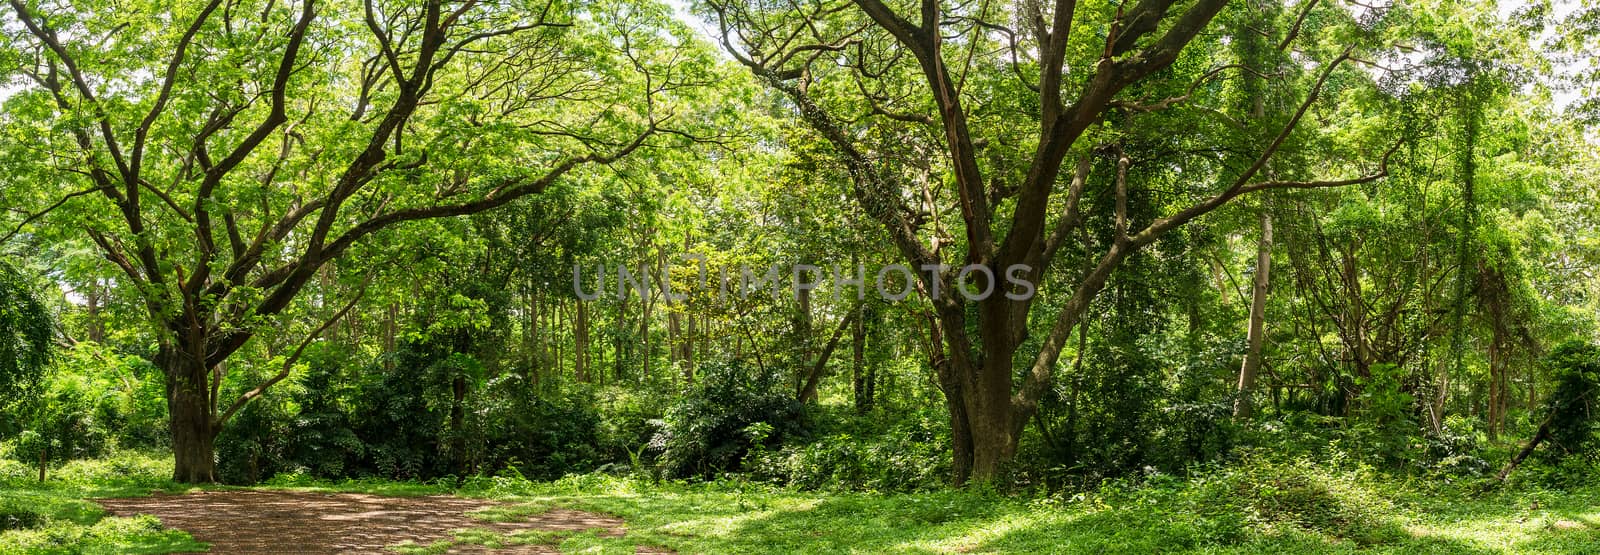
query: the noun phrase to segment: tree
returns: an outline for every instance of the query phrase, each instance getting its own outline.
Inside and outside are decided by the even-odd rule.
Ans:
[[[1255,273],[1252,285],[1247,337],[1247,351],[1241,366],[1237,388],[1238,397],[1235,401],[1233,413],[1236,418],[1247,419],[1253,415],[1256,376],[1262,365],[1262,352],[1265,339],[1265,314],[1270,277],[1272,242],[1272,221],[1270,212],[1263,210],[1261,216],[1260,235]]]
[[[1273,9],[1290,18],[1271,39],[1281,51],[1295,46],[1300,63],[1258,67],[1228,58],[1212,22],[1226,8],[1224,0],[1201,0],[1180,8],[1168,0],[1144,0],[1119,6],[1062,0],[1052,3],[951,3],[921,0],[908,18],[902,5],[873,0],[815,0],[795,8],[743,2],[707,0],[720,25],[725,49],[792,104],[799,118],[831,144],[854,185],[855,201],[884,228],[903,259],[919,269],[923,291],[954,292],[962,266],[983,265],[995,275],[1021,266],[1018,276],[1047,290],[1065,289],[1064,298],[1025,295],[1019,288],[995,286],[995,294],[969,304],[953,293],[931,298],[945,353],[936,369],[951,417],[956,482],[993,479],[1016,452],[1021,432],[1053,377],[1063,347],[1113,272],[1134,253],[1176,229],[1244,195],[1258,191],[1339,187],[1380,180],[1399,144],[1372,133],[1315,169],[1326,173],[1360,171],[1355,177],[1319,180],[1260,178],[1269,160],[1302,141],[1300,124],[1334,80],[1338,94],[1349,95],[1366,74],[1344,67],[1369,39],[1371,29],[1340,8],[1306,3],[1297,10]],[[1251,72],[1272,76],[1277,86],[1303,90],[1303,99],[1282,118],[1252,118],[1248,113],[1209,115],[1228,75]],[[1214,153],[1238,127],[1267,130],[1242,167],[1219,162]],[[1159,194],[1165,186],[1178,190],[1160,201],[1165,213],[1135,221],[1127,212],[1129,194]],[[1115,230],[1109,242],[1072,245],[1091,221],[1108,221]],[[1043,338],[1029,336],[1039,305],[1055,314],[1042,317]],[[931,199],[941,199],[945,184],[954,191],[954,210],[944,211]],[[1306,41],[1304,21],[1314,16],[1322,35]],[[1343,46],[1328,49],[1336,27]]]
[[[357,11],[312,0],[287,3],[210,0],[137,6],[80,1],[64,5],[8,0],[15,24],[5,26],[10,49],[32,87],[9,100],[3,148],[15,181],[59,188],[50,218],[54,226],[80,228],[121,274],[118,282],[141,300],[158,347],[154,361],[164,371],[177,482],[214,481],[213,440],[232,415],[292,372],[295,356],[288,356],[280,371],[232,401],[218,398],[223,362],[276,322],[324,267],[365,239],[406,222],[481,213],[543,191],[555,183],[633,154],[654,139],[693,137],[665,123],[700,84],[710,81],[711,58],[686,45],[688,33],[655,4],[620,2],[575,6],[553,1],[366,0]]]
[[[31,292],[31,286],[17,269],[0,259],[0,407],[8,407],[33,393],[46,366],[50,362],[53,344],[54,327],[49,313],[44,304]],[[2,422],[0,432],[5,432],[15,422]]]

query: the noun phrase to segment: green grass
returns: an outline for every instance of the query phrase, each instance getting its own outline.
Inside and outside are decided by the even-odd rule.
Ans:
[[[643,487],[627,481],[594,486],[538,485],[523,498],[540,504],[562,505],[615,514],[630,522],[628,538],[598,542],[653,544],[688,552],[719,553],[1290,553],[1600,553],[1600,489],[1537,496],[1546,500],[1534,510],[1525,495],[1503,494],[1476,499],[1403,495],[1388,512],[1349,509],[1362,501],[1352,492],[1334,491],[1335,509],[1358,514],[1346,522],[1318,524],[1315,519],[1255,520],[1256,507],[1229,506],[1228,499],[1211,496],[1192,483],[1154,491],[1139,491],[1120,499],[1096,497],[1064,502],[1030,502],[963,492],[885,496],[721,491],[703,486]]]
[[[0,515],[14,515],[31,525],[0,530],[0,555],[28,554],[53,555],[88,555],[157,554],[204,550],[209,547],[181,531],[164,529],[156,518],[145,516],[130,518],[109,517],[102,508],[86,498],[148,495],[153,491],[180,492],[188,490],[164,478],[170,471],[169,463],[147,455],[127,453],[100,460],[72,462],[51,471],[48,482],[38,483],[35,468],[12,461],[0,459]]]
[[[976,491],[889,495],[787,491],[734,481],[698,484],[658,483],[597,475],[576,476],[543,484],[512,478],[473,478],[457,491],[450,484],[371,481],[324,482],[290,477],[263,487],[417,496],[448,492],[511,502],[473,515],[488,522],[519,520],[556,506],[613,514],[627,521],[627,535],[613,538],[590,532],[500,534],[481,529],[458,530],[453,540],[395,547],[396,553],[441,553],[457,542],[497,546],[521,543],[557,543],[564,553],[632,553],[637,546],[665,547],[685,553],[1323,553],[1575,554],[1600,553],[1600,487],[1589,485],[1557,491],[1526,485],[1479,495],[1473,488],[1390,477],[1367,470],[1328,470],[1303,462],[1242,464],[1203,472],[1190,479],[1155,477],[1137,484],[1113,483],[1094,493],[1052,498],[1021,498]],[[51,482],[41,485],[29,478],[23,465],[0,461],[0,513],[20,507],[41,515],[43,521],[27,528],[0,532],[0,553],[166,553],[205,549],[182,531],[164,530],[151,518],[110,518],[85,498],[184,491],[163,479],[164,463],[152,457],[124,455],[108,460],[75,463],[57,470]]]

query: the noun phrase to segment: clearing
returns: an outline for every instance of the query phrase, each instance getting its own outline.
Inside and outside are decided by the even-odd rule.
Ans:
[[[625,534],[623,520],[591,512],[556,508],[511,519],[486,519],[483,512],[510,506],[504,503],[448,496],[392,497],[358,493],[321,493],[286,491],[233,490],[229,491],[201,491],[175,495],[157,493],[148,497],[99,499],[95,501],[115,516],[131,517],[142,513],[157,517],[166,527],[182,530],[211,545],[210,552],[247,555],[292,553],[309,555],[376,554],[397,552],[527,554],[559,553],[554,544],[563,535],[588,532],[613,538]],[[638,553],[672,553],[640,547]],[[474,543],[464,544],[454,541],[467,538]]]

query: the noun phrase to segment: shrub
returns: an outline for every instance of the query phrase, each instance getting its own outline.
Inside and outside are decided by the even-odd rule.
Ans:
[[[1600,449],[1600,418],[1595,417],[1596,410],[1600,410],[1600,347],[1581,341],[1568,341],[1557,346],[1547,358],[1546,364],[1552,372],[1555,382],[1555,388],[1547,399],[1545,412],[1548,420],[1548,447],[1543,451],[1545,460],[1552,462],[1573,455],[1592,459]]]
[[[1306,460],[1283,464],[1244,464],[1239,472],[1231,477],[1233,493],[1245,501],[1252,519],[1260,523],[1292,527],[1333,537],[1348,539],[1364,544],[1380,543],[1395,539],[1400,533],[1388,517],[1395,510],[1384,495],[1364,488],[1364,476],[1320,470]]]
[[[0,532],[37,527],[45,521],[44,516],[33,509],[3,503],[0,507]]]
[[[599,449],[607,461],[624,462],[633,457],[642,455],[641,448],[646,447],[659,430],[659,425],[669,406],[668,400],[673,397],[665,391],[640,390],[623,387],[611,387],[600,390],[596,396],[596,408],[601,418],[598,430]]]
[[[529,395],[532,390],[518,375],[510,374],[490,381],[486,394],[489,400],[483,410],[481,437],[485,449],[479,472],[486,473],[512,467],[519,475],[538,480],[556,479],[566,474],[591,470],[602,464],[603,457],[597,446],[601,419],[595,408],[594,394],[584,389],[573,389],[541,397]]]
[[[948,431],[933,414],[922,414],[900,421],[881,431],[861,430],[829,434],[811,443],[785,446],[777,451],[756,450],[746,462],[749,472],[759,478],[804,489],[821,490],[859,490],[885,492],[912,492],[936,490],[944,485],[951,474]]]
[[[1478,443],[1478,432],[1473,420],[1459,415],[1450,415],[1444,421],[1440,433],[1428,433],[1422,461],[1426,469],[1435,473],[1448,476],[1481,477],[1488,475],[1492,469],[1490,463],[1480,456],[1480,447]]]
[[[34,421],[29,428],[18,436],[15,454],[21,460],[31,462],[47,459],[54,462],[99,456],[107,448],[107,434],[96,409],[99,399],[97,393],[84,382],[70,378],[53,380],[47,393],[39,399]]]
[[[709,477],[717,471],[736,471],[755,442],[746,431],[752,424],[765,423],[772,426],[771,433],[764,435],[759,443],[766,446],[781,445],[784,440],[803,431],[800,407],[787,391],[780,375],[735,361],[708,363],[700,367],[700,381],[667,411],[661,428],[649,445],[660,454],[658,461],[664,473],[674,477]]]

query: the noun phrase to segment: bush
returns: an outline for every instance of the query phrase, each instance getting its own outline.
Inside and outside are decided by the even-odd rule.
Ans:
[[[78,379],[53,380],[46,395],[39,398],[34,420],[26,431],[18,435],[15,454],[21,461],[34,462],[44,459],[54,462],[97,457],[105,451],[107,446],[107,433],[96,409],[99,400],[95,392]]]
[[[603,388],[596,396],[596,408],[601,418],[598,431],[598,447],[604,459],[609,462],[634,462],[630,459],[638,457],[658,432],[672,396],[665,391],[653,391],[619,387]]]
[[[1267,535],[1310,533],[1367,545],[1389,542],[1403,537],[1405,533],[1389,516],[1396,511],[1388,496],[1363,485],[1376,480],[1366,473],[1331,470],[1306,460],[1270,461],[1247,454],[1240,462],[1200,472],[1187,481],[1159,473],[1148,476],[1137,487],[1122,479],[1105,485],[1097,495],[1107,504],[1167,512],[1175,519],[1195,520],[1205,535],[1225,544],[1243,539],[1248,528]]]
[[[237,413],[217,440],[221,478],[229,483],[254,483],[280,473],[325,479],[366,478],[428,480],[472,474],[492,475],[507,469],[532,479],[555,479],[572,472],[586,472],[626,456],[608,450],[595,394],[585,386],[536,388],[524,374],[508,370],[483,380],[488,371],[472,357],[413,342],[372,362],[360,362],[340,349],[315,344],[301,360],[305,368]],[[455,388],[458,379],[463,386],[458,404]],[[459,410],[459,430],[451,415]],[[630,443],[637,446],[648,439],[647,435]],[[643,429],[643,420],[628,428]],[[259,377],[242,380],[253,384]]]
[[[44,522],[44,516],[33,509],[6,504],[0,506],[0,532],[11,530],[31,528],[38,526]]]
[[[1546,363],[1555,378],[1555,388],[1547,399],[1545,413],[1548,419],[1549,443],[1542,456],[1549,463],[1574,455],[1593,460],[1600,451],[1600,420],[1594,414],[1600,410],[1600,347],[1581,341],[1568,341],[1557,346],[1547,358]]]
[[[779,374],[765,371],[735,361],[708,363],[700,367],[700,382],[667,411],[661,429],[651,441],[650,447],[659,453],[658,463],[667,475],[680,478],[693,477],[710,478],[714,473],[738,470],[748,451],[757,445],[768,447],[780,445],[785,439],[803,432],[800,407],[783,385],[783,379]],[[751,434],[746,431],[760,422],[771,426],[769,433]]]
[[[858,490],[884,492],[913,492],[938,490],[951,475],[948,430],[933,413],[912,416],[876,433],[870,430],[829,434],[811,443],[785,446],[777,451],[755,450],[746,462],[750,473],[761,479],[809,490]]]
[[[58,356],[36,395],[24,404],[18,432],[9,455],[25,463],[37,464],[42,453],[51,463],[96,457],[119,447],[147,448],[164,446],[166,442],[166,423],[163,384],[156,369],[138,357],[119,354],[107,347],[91,343],[80,343]]]
[[[1480,456],[1480,447],[1478,443],[1478,431],[1473,420],[1459,415],[1450,415],[1444,420],[1441,432],[1427,434],[1425,448],[1422,461],[1426,470],[1445,476],[1478,477],[1487,476],[1492,469],[1490,463]]]
[[[566,474],[591,470],[603,463],[603,455],[598,447],[601,418],[595,408],[594,394],[584,389],[574,389],[540,398],[528,394],[532,391],[519,376],[512,374],[490,381],[486,392],[489,400],[483,411],[481,439],[485,452],[478,472],[486,473],[505,468],[515,468],[517,473],[530,479],[543,480],[556,479]]]

